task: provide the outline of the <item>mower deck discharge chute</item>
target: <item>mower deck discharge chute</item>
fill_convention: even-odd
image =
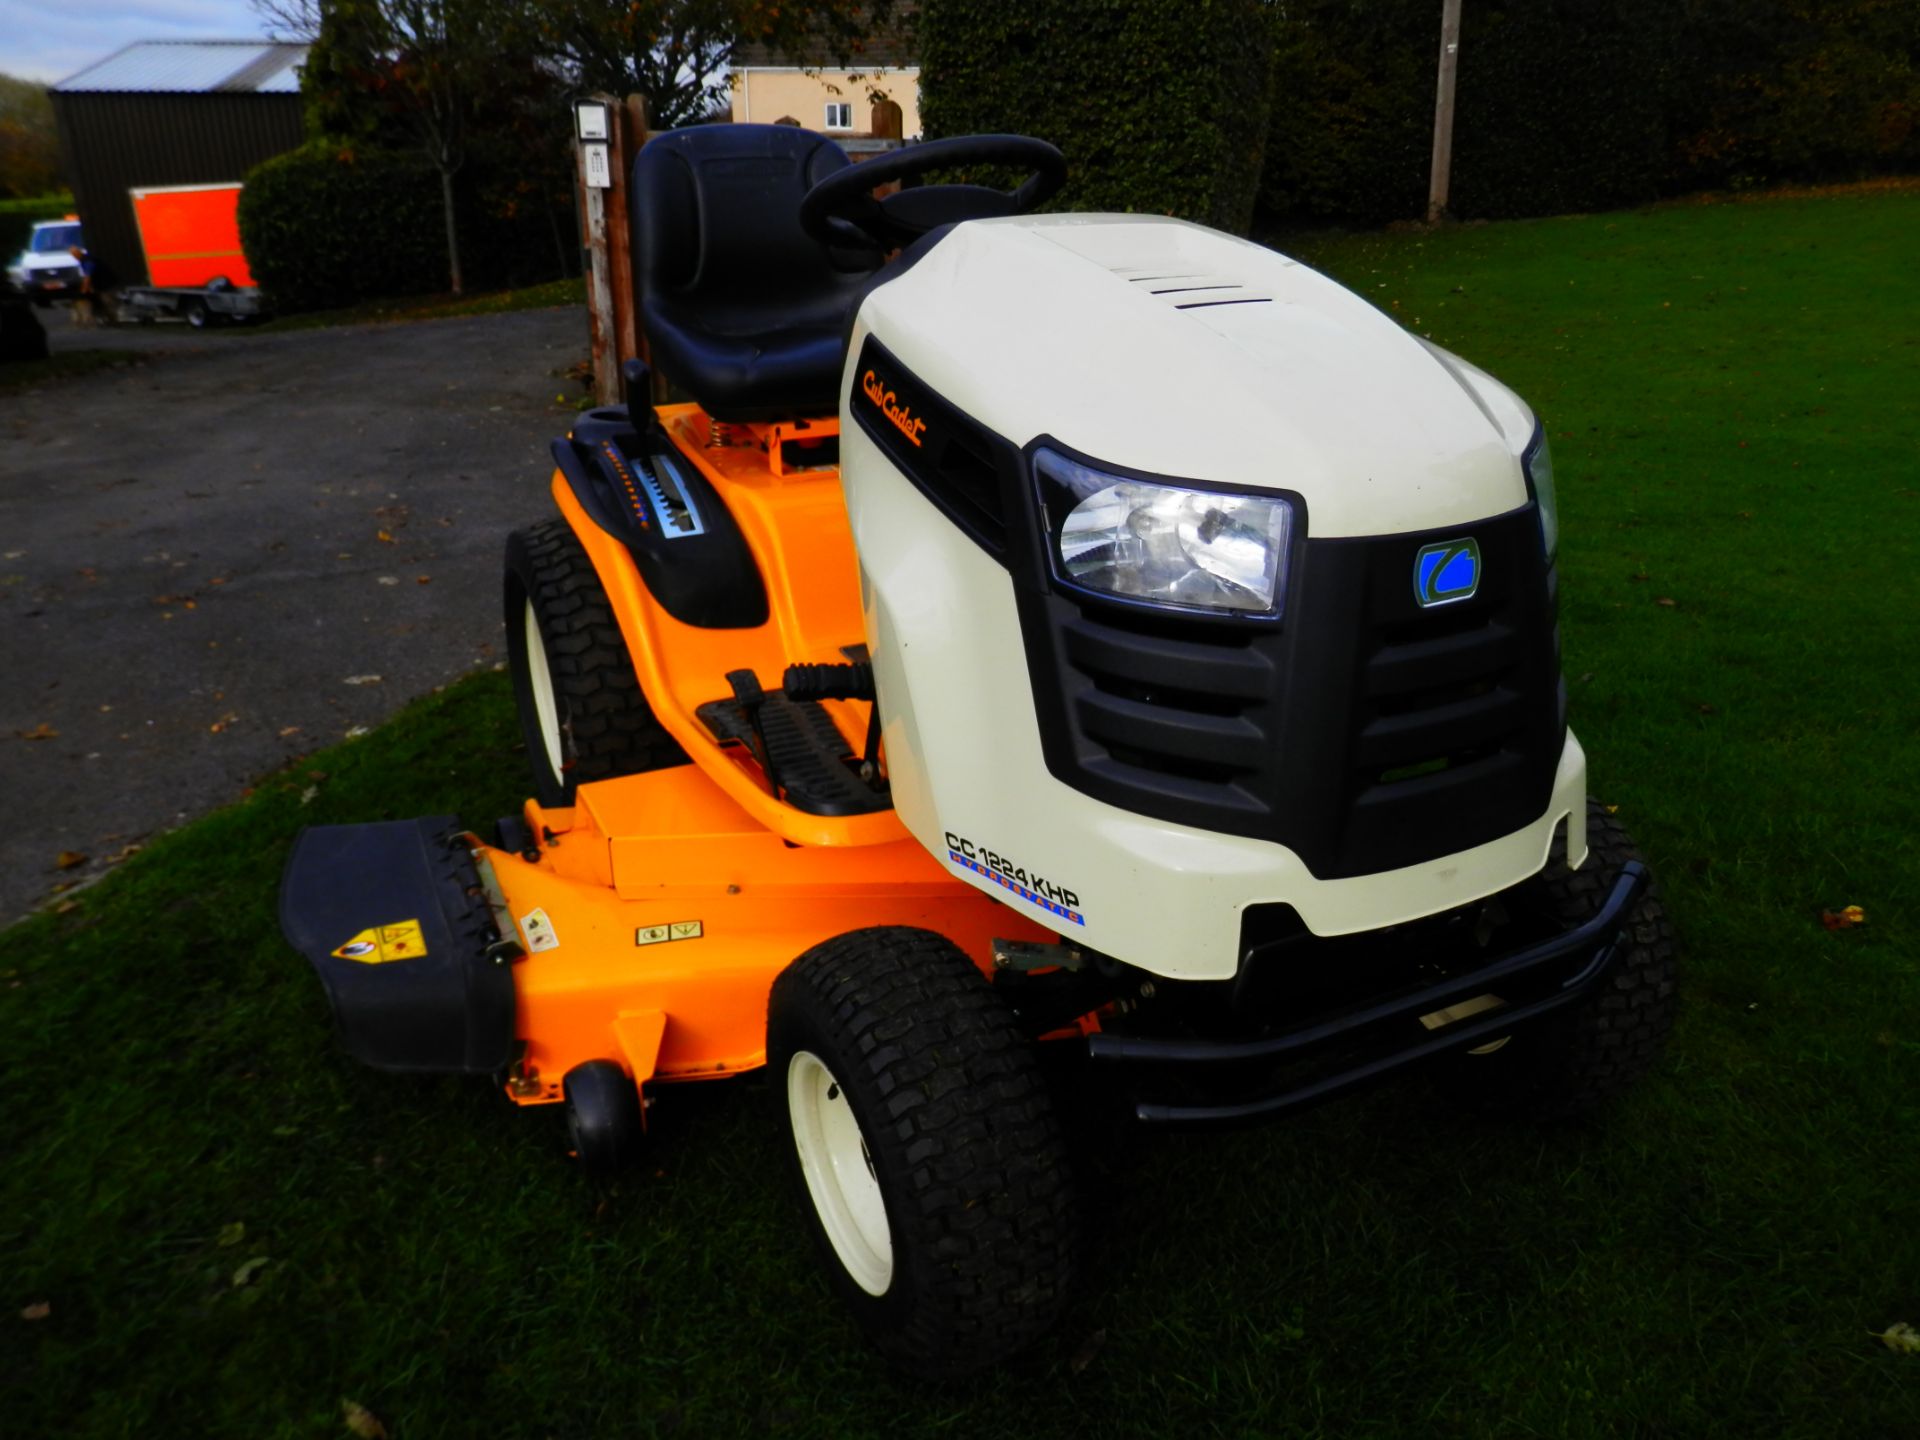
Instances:
[[[580,1160],[604,1170],[633,1156],[659,1085],[766,1069],[787,1163],[830,1280],[880,1350],[916,1374],[958,1375],[1030,1345],[1059,1315],[1075,1265],[1077,1202],[1042,1053],[1082,1056],[1142,1121],[1231,1122],[1285,1111],[1417,1063],[1464,1103],[1548,1115],[1600,1105],[1651,1066],[1670,1026],[1674,943],[1652,880],[1611,812],[1591,803],[1559,673],[1552,468],[1540,422],[1502,385],[1284,256],[1196,226],[1148,217],[1032,213],[1065,179],[1057,150],[1021,136],[917,144],[853,168],[831,142],[791,127],[732,125],[669,133],[642,148],[632,177],[637,295],[652,357],[694,400],[650,408],[644,367],[629,366],[627,405],[589,411],[554,448],[553,518],[508,540],[506,634],[536,795],[487,842],[447,818],[307,831],[288,864],[283,928],[321,972],[348,1050],[382,1068],[492,1073],[517,1104],[563,1103]],[[1018,189],[888,183],[981,164],[1030,172]]]

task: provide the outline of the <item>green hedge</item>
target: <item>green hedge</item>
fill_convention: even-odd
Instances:
[[[340,306],[371,298],[441,291],[447,287],[447,268],[438,176],[422,159],[370,150],[346,149],[322,142],[311,143],[265,162],[246,176],[238,210],[242,241],[253,275],[280,311]]]
[[[1167,213],[1245,232],[1257,189],[1270,100],[1271,8],[1257,0],[1196,0],[1179,6],[1140,0],[937,0],[918,14],[922,119],[929,136],[995,132],[1024,133],[1051,140],[1068,155],[1071,179],[1059,205],[1074,209]]]
[[[1611,208],[1692,190],[1787,181],[1831,181],[1920,168],[1920,4],[1882,0],[1535,0],[1473,0],[1463,11],[1451,194],[1453,213],[1471,217],[1504,217]],[[1292,220],[1382,221],[1425,213],[1440,13],[1437,0],[1288,0],[1277,21],[1275,93],[1259,209]]]
[[[369,299],[445,292],[449,285],[440,177],[422,157],[317,139],[260,165],[246,177],[239,208],[242,242],[255,278],[281,312],[337,307]],[[553,214],[539,187],[502,168],[474,161],[456,173],[456,202],[465,285],[469,291],[537,284],[566,274],[574,243],[574,220]]]

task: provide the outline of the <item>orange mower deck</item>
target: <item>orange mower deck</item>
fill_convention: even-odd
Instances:
[[[502,933],[518,933],[526,954],[512,965],[523,1055],[507,1083],[508,1094],[522,1105],[558,1101],[564,1074],[590,1059],[616,1059],[637,1083],[721,1078],[760,1066],[765,1058],[767,992],[777,974],[807,949],[853,926],[915,926],[947,935],[988,970],[993,939],[1045,941],[1049,933],[949,875],[911,838],[864,846],[792,846],[762,826],[696,766],[681,767],[584,786],[571,810],[545,810],[529,801],[526,820],[544,843],[535,861],[490,847],[478,849],[482,879],[506,913]]]

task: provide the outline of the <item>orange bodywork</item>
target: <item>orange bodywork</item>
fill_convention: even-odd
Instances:
[[[653,600],[624,544],[597,528],[556,473],[553,496],[591,558],[611,601],[648,701],[694,764],[582,785],[570,809],[525,808],[537,860],[482,846],[475,851],[505,934],[517,934],[527,955],[514,963],[523,1057],[506,1088],[523,1105],[557,1101],[565,1073],[587,1060],[615,1059],[640,1083],[725,1077],[764,1064],[767,994],[777,974],[808,948],[851,929],[912,925],[945,934],[988,970],[994,938],[1045,943],[1052,933],[953,876],[909,835],[892,811],[836,818],[803,813],[774,795],[748,750],[718,743],[694,711],[731,693],[725,672],[750,667],[772,689],[791,663],[841,663],[842,648],[863,642],[857,566],[836,467],[805,465],[808,445],[837,434],[837,422],[731,427],[715,447],[705,413],[688,405],[664,407],[659,415],[684,456],[699,467],[724,500],[757,560],[768,591],[770,617],[761,627],[717,632],[679,623]],[[865,702],[830,702],[826,708],[857,753],[869,722]]]
[[[238,184],[133,191],[133,206],[152,285],[196,288],[221,275],[240,287],[254,284],[241,243],[237,218]]]

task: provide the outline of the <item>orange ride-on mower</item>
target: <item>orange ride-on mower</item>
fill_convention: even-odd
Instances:
[[[449,817],[307,830],[287,866],[282,924],[325,982],[347,1050],[379,1068],[490,1075],[518,1105],[563,1104],[578,1158],[600,1170],[628,1161],[665,1086],[767,1070],[788,1164],[829,1279],[882,1352],[916,1374],[956,1375],[1028,1346],[1058,1315],[1074,1269],[1078,1205],[1040,1051],[1073,1056],[1143,1123],[1226,1123],[1280,1114],[1418,1063],[1465,1103],[1539,1114],[1592,1108],[1648,1069],[1670,1025],[1674,942],[1656,891],[1620,825],[1587,798],[1585,756],[1567,727],[1556,623],[1556,509],[1545,433],[1513,392],[1302,265],[1224,234],[1152,216],[1030,214],[1065,178],[1058,151],[1020,136],[940,140],[851,167],[836,145],[796,127],[725,125],[668,133],[641,149],[631,184],[639,307],[652,358],[694,401],[649,409],[644,368],[629,366],[626,405],[587,412],[554,448],[557,516],[508,541],[505,623],[537,795],[487,843]],[[1017,190],[911,182],[931,171],[989,164],[1029,172]]]

